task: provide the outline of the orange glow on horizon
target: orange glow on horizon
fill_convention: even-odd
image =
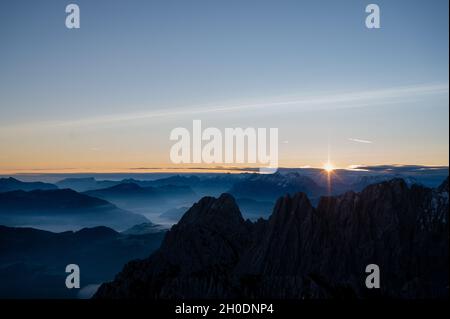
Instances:
[[[84,166],[76,167],[76,165],[63,167],[51,167],[39,166],[31,168],[28,165],[24,167],[0,167],[0,175],[13,175],[28,174],[32,175],[47,174],[67,174],[112,173],[247,173],[258,173],[258,167],[238,166],[224,166],[206,165],[202,166],[198,165],[167,166],[161,165],[118,165],[110,164],[103,167],[97,166],[88,167],[88,165]],[[354,165],[337,167],[334,163],[328,162],[319,166],[309,165],[283,165],[278,168],[283,169],[300,169],[304,168],[321,170],[331,178],[330,174],[335,176],[338,169],[349,170],[360,170]],[[422,166],[432,166],[448,167],[448,164],[442,164],[438,165],[434,164],[420,164]],[[357,166],[375,166],[377,164],[360,164]],[[417,164],[398,164],[395,166],[414,165],[419,165]],[[394,166],[395,164],[390,164]]]

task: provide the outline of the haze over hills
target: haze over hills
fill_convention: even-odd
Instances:
[[[168,228],[161,225],[155,224],[151,222],[146,222],[148,223],[143,223],[135,225],[121,232],[122,234],[127,235],[139,235],[152,234],[166,231],[169,229]]]
[[[245,174],[202,174],[194,175],[190,174],[186,175],[173,174],[169,174],[169,176],[155,179],[152,178],[161,174],[150,174],[146,176],[153,179],[138,179],[130,177],[114,180],[102,180],[92,177],[76,177],[66,178],[56,183],[61,188],[70,188],[80,192],[109,188],[119,184],[132,183],[144,188],[147,187],[180,186],[191,187],[197,193],[207,192],[211,193],[222,192],[230,188],[236,180],[243,178]]]
[[[173,299],[172,303],[145,301],[142,316],[150,319],[214,317],[219,311],[218,302],[207,298],[227,299],[221,319],[284,316],[287,299],[300,301],[291,313],[301,319],[314,319],[324,307],[316,301],[313,318],[304,318],[303,299],[391,298],[396,299],[449,299],[449,200],[448,189],[450,137],[449,14],[450,0],[250,1],[43,0],[0,1],[0,297],[59,298],[89,297],[95,290],[98,299]],[[67,290],[65,284],[67,263],[81,266],[81,290]],[[381,289],[366,289],[366,265],[380,265]],[[138,302],[105,301],[101,311],[114,310],[122,302],[126,308],[123,317],[132,317]],[[360,316],[384,310],[375,301]],[[64,307],[61,316],[77,312],[82,305]],[[16,300],[13,315],[26,306]],[[424,317],[438,312],[432,305]],[[416,306],[397,301],[413,311]],[[273,303],[272,315],[264,306]],[[51,307],[46,316],[57,310]]]
[[[126,211],[104,200],[79,193],[69,189],[57,190],[37,190],[28,192],[22,191],[16,191],[0,193],[0,224],[11,226],[30,226],[42,229],[57,230],[69,230],[104,225],[119,230],[125,229],[139,223],[149,222],[144,216]]]
[[[284,174],[277,173],[265,175],[253,174],[242,180],[235,183],[228,192],[237,198],[251,199],[254,201],[268,201],[273,203],[277,198],[286,194],[293,194],[299,192],[303,192],[314,199],[327,193],[326,189],[323,188],[318,185],[309,177],[304,176],[295,172]]]
[[[244,220],[232,196],[225,194],[218,198],[206,197],[196,203],[166,235],[160,248],[145,260],[130,262],[113,282],[102,285],[96,293],[95,298],[154,298],[158,299],[201,298],[364,298],[376,297],[413,298],[448,298],[449,234],[448,224],[449,204],[448,178],[436,190],[415,184],[410,187],[400,178],[368,186],[360,193],[350,192],[334,197],[323,197],[315,209],[305,193],[298,193],[293,196],[284,196],[278,200],[269,219],[253,223]],[[376,263],[381,268],[383,284],[376,292],[365,288],[365,266]]]
[[[60,188],[69,188],[79,192],[84,192],[90,190],[99,189],[104,188],[111,187],[120,183],[119,181],[112,181],[106,180],[98,181],[93,177],[79,178],[67,178],[57,182],[56,185]]]
[[[434,190],[420,185],[435,183],[449,170],[409,168],[407,173],[387,168],[376,172],[335,171],[331,177],[339,181],[341,188],[331,185],[339,196],[319,198],[330,193],[324,186],[324,172],[315,170],[283,170],[273,175],[260,175],[251,173],[233,174],[174,175],[152,180],[125,178],[117,180],[98,180],[94,178],[72,178],[59,185],[86,187],[109,186],[81,193],[71,189],[57,189],[53,184],[4,179],[0,181],[25,187],[52,187],[48,190],[16,191],[0,192],[0,225],[25,226],[56,231],[69,230],[106,225],[123,233],[101,227],[93,231],[54,235],[27,228],[2,228],[0,232],[0,248],[7,243],[12,246],[0,264],[0,278],[7,288],[21,296],[20,286],[28,283],[49,282],[48,291],[29,289],[34,297],[57,296],[62,292],[58,286],[65,275],[48,262],[54,256],[65,256],[58,249],[68,248],[69,242],[75,242],[74,259],[97,254],[93,260],[103,267],[103,261],[112,264],[107,278],[94,273],[89,285],[113,279],[113,275],[129,260],[148,257],[144,245],[150,245],[151,251],[160,246],[157,240],[169,225],[179,222],[171,231],[159,252],[142,263],[131,262],[113,285],[115,294],[124,294],[121,280],[134,280],[134,270],[153,275],[167,283],[163,291],[154,291],[153,284],[145,282],[144,286],[162,297],[173,297],[174,291],[203,297],[203,287],[208,278],[220,278],[209,292],[234,297],[238,290],[247,296],[300,296],[308,298],[364,295],[354,274],[356,268],[374,258],[388,270],[388,278],[397,286],[402,279],[414,296],[419,296],[419,287],[431,295],[443,295],[437,280],[447,280],[442,271],[443,264],[449,260],[442,240],[448,217],[448,180]],[[227,194],[217,199],[208,196],[192,206],[208,188],[213,194],[222,190],[233,192],[236,199]],[[154,271],[154,259],[160,269],[179,269],[179,273],[169,279]],[[390,278],[399,269],[392,269],[394,264],[409,270],[405,278]],[[426,263],[433,264],[433,276],[427,278],[421,268]],[[185,279],[194,287],[187,292],[175,285],[174,280],[182,286]],[[396,286],[383,293],[404,297]],[[149,220],[135,212],[155,211]],[[343,260],[343,265],[332,269],[330,265],[338,258]],[[16,247],[18,233],[25,234],[21,246]],[[283,277],[296,279],[286,287]],[[98,294],[109,297],[113,294],[109,289]],[[393,252],[391,257],[384,256],[383,251]],[[90,249],[87,239],[90,235],[93,241]],[[111,255],[105,251],[111,248],[117,252]],[[62,297],[75,297],[63,291]],[[130,253],[122,255],[125,245]],[[25,242],[33,243],[27,251]],[[405,181],[392,178],[401,175]],[[407,264],[411,258],[418,263]],[[84,287],[93,291],[97,286]],[[210,272],[211,267],[220,273]],[[321,269],[317,274],[311,269]],[[148,240],[144,236],[156,236]]]
[[[281,168],[275,175],[260,175],[255,173],[223,174],[216,173],[180,174],[94,174],[90,177],[85,174],[74,174],[55,183],[59,187],[67,187],[108,201],[122,209],[143,215],[155,222],[169,225],[177,221],[185,211],[182,207],[189,207],[203,196],[218,196],[222,193],[227,192],[235,196],[244,217],[255,220],[261,217],[268,216],[277,198],[286,194],[293,194],[299,192],[306,192],[314,207],[318,204],[320,196],[338,195],[350,190],[359,191],[370,184],[396,178],[402,178],[409,184],[420,184],[431,187],[436,187],[448,174],[448,167],[404,166],[385,166],[361,167],[355,170],[346,170],[336,169],[329,175],[321,169],[309,168]],[[15,179],[15,184],[21,186],[34,187],[57,187],[51,184],[35,182],[29,185]],[[35,179],[41,177],[45,179],[45,175],[33,175]],[[101,175],[112,179],[99,179]],[[30,180],[30,176],[23,176],[26,180]],[[13,180],[5,178],[2,182]],[[54,181],[56,175],[51,175]]]
[[[142,187],[134,183],[126,182],[127,183],[122,183],[106,188],[98,189],[85,192],[85,194],[96,197],[103,198],[107,200],[129,200],[134,202],[142,200],[143,201],[147,201],[151,203],[153,201],[159,201],[163,200],[163,194],[159,192],[153,187]]]
[[[146,257],[158,248],[164,235],[164,231],[159,231],[137,235],[133,234],[122,234],[105,227],[86,228],[76,232],[69,231],[61,233],[56,233],[28,228],[15,228],[0,226],[0,298],[74,298],[83,297],[84,289],[94,288],[104,281],[111,280],[124,264],[133,259]],[[81,289],[67,289],[64,284],[66,276],[65,266],[73,263],[79,264],[81,275]],[[84,297],[89,297],[88,291]]]
[[[173,208],[169,209],[161,214],[160,217],[171,221],[174,223],[178,222],[184,214],[189,208],[190,207],[185,207],[184,206],[177,208]]]
[[[166,177],[151,181],[140,181],[132,180],[135,182],[144,187],[147,186],[153,186],[155,187],[171,185],[180,186],[187,186],[194,187],[201,183],[204,178],[202,178],[198,176],[192,175],[187,176],[177,175],[173,175],[175,176]]]
[[[194,202],[199,199],[198,195],[188,186],[180,185],[175,185],[147,186],[143,187],[133,182],[123,182],[112,187],[101,189],[88,191],[84,193],[88,195],[104,199],[124,209],[128,210],[148,216],[152,220],[157,220],[159,215],[168,210],[182,206],[189,206]]]

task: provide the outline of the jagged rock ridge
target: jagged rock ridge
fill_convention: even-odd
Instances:
[[[448,213],[448,178],[438,189],[432,189],[416,185],[409,187],[401,178],[368,186],[361,193],[349,192],[337,197],[323,197],[316,209],[311,205],[307,196],[302,193],[283,197],[278,200],[269,219],[255,222],[244,221],[232,196],[225,194],[216,199],[207,196],[192,207],[168,233],[160,249],[145,260],[130,262],[113,282],[102,285],[96,294],[96,298],[257,298],[366,298],[370,297],[431,298],[448,296],[448,254],[449,250]],[[377,264],[381,271],[381,288],[368,290],[365,286],[365,267],[369,264]]]

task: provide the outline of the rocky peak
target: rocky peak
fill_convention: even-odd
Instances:
[[[278,200],[269,220],[260,220],[254,224],[244,221],[234,200],[230,195],[225,194],[217,198],[205,197],[192,207],[179,222],[168,233],[159,251],[146,260],[130,263],[113,283],[103,284],[96,297],[199,298],[337,298],[349,296],[370,297],[372,292],[365,288],[365,267],[369,264],[377,264],[383,272],[383,286],[377,292],[380,296],[426,298],[448,296],[448,192],[448,180],[437,190],[415,185],[409,187],[400,178],[366,187],[361,193],[349,192],[339,196],[322,198],[317,208],[312,207],[306,195],[302,193],[283,197]]]
[[[191,207],[184,215],[176,226],[176,228],[198,226],[206,225],[209,226],[215,225],[218,227],[224,227],[222,226],[233,227],[235,226],[240,227],[244,222],[242,215],[233,197],[228,194],[222,194],[219,198],[209,197],[205,197]]]
[[[226,194],[222,194],[219,198],[205,197],[195,204],[187,211],[178,224],[174,225],[168,233],[161,248],[168,251],[188,249],[193,254],[199,253],[198,258],[200,264],[207,263],[207,259],[214,260],[217,253],[217,258],[222,258],[219,254],[221,252],[228,256],[235,254],[237,249],[241,248],[243,242],[248,235],[248,227],[244,220],[234,199],[231,195]],[[211,256],[204,257],[200,251],[211,249]],[[183,255],[185,251],[180,251],[179,256]]]
[[[158,298],[176,298],[209,296],[217,298],[227,296],[229,283],[227,274],[235,267],[249,239],[250,229],[248,223],[244,221],[233,197],[227,194],[223,194],[219,198],[205,197],[191,207],[185,214],[178,224],[174,225],[167,234],[159,250],[149,258],[141,263],[133,263],[119,275],[116,284],[103,285],[97,295],[120,296],[127,298],[140,295]],[[144,286],[141,291],[135,291],[127,285],[131,282]]]

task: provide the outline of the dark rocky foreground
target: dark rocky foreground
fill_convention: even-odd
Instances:
[[[286,196],[278,200],[269,219],[252,223],[243,219],[233,197],[224,193],[220,198],[205,197],[195,204],[167,234],[160,249],[146,259],[128,263],[112,283],[102,284],[94,298],[169,298],[315,298],[435,298],[448,297],[449,236],[448,221],[448,178],[438,189],[432,189],[415,185],[408,187],[402,179],[396,179],[369,186],[359,193],[349,192],[337,197],[323,197],[315,209],[305,194],[299,193],[292,197]],[[365,285],[366,274],[365,269],[368,264],[378,264],[381,272],[381,289],[367,289]]]
[[[159,248],[165,234],[164,230],[154,229],[150,232],[139,234],[133,232],[134,228],[124,233],[119,233],[109,228],[103,226],[91,228],[85,228],[78,231],[69,231],[57,233],[30,228],[14,228],[0,225],[0,299],[39,299],[46,298],[55,299],[84,297],[90,295],[85,293],[88,287],[112,279],[128,260],[139,258],[144,258]],[[67,264],[77,263],[81,270],[81,289],[68,289],[64,283],[68,275],[65,271]]]

